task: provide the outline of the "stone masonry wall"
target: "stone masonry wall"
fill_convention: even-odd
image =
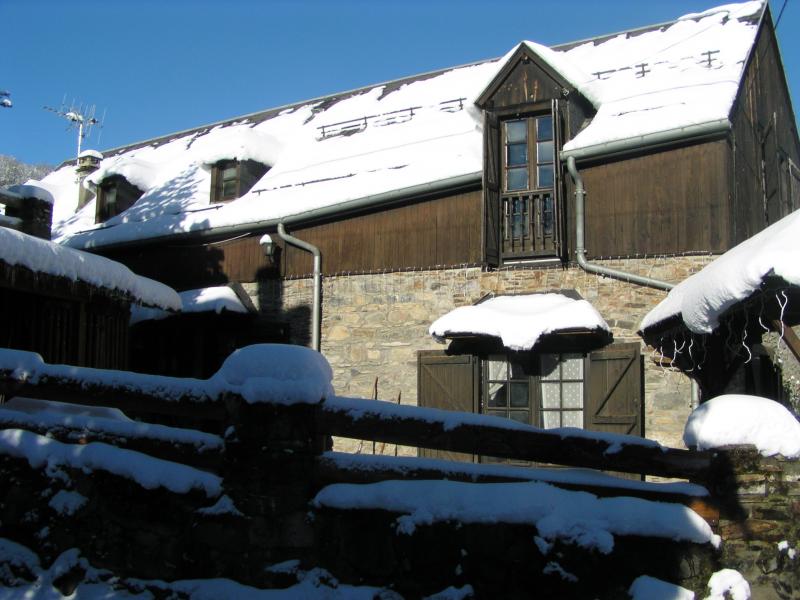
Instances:
[[[472,304],[487,293],[508,294],[574,289],[594,305],[611,327],[616,341],[641,341],[636,331],[643,316],[666,296],[665,292],[587,273],[577,267],[535,269],[509,268],[488,272],[473,267],[422,271],[332,276],[323,278],[322,351],[333,367],[335,390],[342,395],[372,398],[376,387],[379,399],[412,404],[417,402],[417,351],[444,348],[428,335],[428,327],[438,317],[459,306]],[[687,377],[663,368],[645,354],[645,435],[670,446],[682,447],[682,428],[691,409],[691,385]],[[308,343],[312,283],[311,278],[244,284],[254,302],[266,316],[289,319],[294,343]],[[625,271],[677,283],[708,264],[712,256],[671,257],[606,260],[599,263]],[[337,449],[371,452],[373,448],[355,444],[337,445]],[[394,453],[394,447],[375,450]]]

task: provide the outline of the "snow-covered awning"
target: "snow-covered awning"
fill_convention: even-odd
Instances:
[[[182,300],[172,288],[150,279],[136,275],[122,264],[109,259],[69,248],[16,231],[0,227],[0,263],[13,267],[18,266],[26,268],[35,273],[44,274],[90,285],[99,288],[129,296],[135,302],[168,310],[180,310]]]
[[[545,336],[552,334],[581,333],[591,332],[604,334],[603,338],[610,338],[610,328],[596,309],[586,300],[561,293],[541,293],[526,295],[500,296],[487,299],[471,306],[459,307],[439,318],[430,326],[429,333],[438,340],[477,336],[498,338],[504,347],[516,351],[531,350]]]
[[[177,313],[154,308],[132,307],[130,325],[145,321],[166,319],[177,314],[196,313],[214,313],[219,314],[224,311],[245,314],[250,312],[244,305],[233,289],[228,286],[216,286],[185,291],[178,293],[182,303],[182,309]]]
[[[733,248],[696,273],[674,287],[665,299],[646,315],[640,325],[640,331],[645,335],[666,325],[666,321],[673,321],[680,318],[684,326],[696,334],[710,334],[720,325],[720,319],[727,311],[765,287],[771,281],[781,280],[788,287],[800,286],[800,211],[796,211]]]

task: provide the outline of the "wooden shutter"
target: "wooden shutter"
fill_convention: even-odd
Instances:
[[[484,261],[487,266],[497,267],[500,263],[501,235],[500,228],[500,135],[499,120],[496,114],[489,111],[484,111],[484,155],[483,178],[484,224]]]
[[[461,355],[449,356],[439,351],[419,351],[418,356],[418,402],[421,407],[467,412],[478,412],[479,392],[479,359],[471,355]],[[419,455],[425,457],[474,462],[474,456],[467,454],[424,449],[420,449]]]
[[[551,111],[552,111],[553,134],[554,150],[554,175],[553,192],[555,224],[554,227],[555,232],[554,241],[555,252],[558,256],[562,256],[563,242],[564,237],[565,209],[563,199],[563,180],[561,162],[559,159],[559,155],[563,141],[562,130],[562,117],[559,100],[553,98]]]
[[[585,408],[585,427],[591,430],[643,436],[643,413],[642,362],[639,343],[619,343],[591,353],[589,359],[587,404]]]

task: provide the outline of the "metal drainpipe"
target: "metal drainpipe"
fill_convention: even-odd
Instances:
[[[575,185],[576,205],[576,256],[579,266],[586,271],[622,280],[627,282],[669,291],[675,285],[660,280],[636,275],[590,263],[586,258],[584,225],[585,221],[585,191],[582,178],[576,167],[574,157],[570,155],[567,159],[567,167]]]
[[[286,233],[283,222],[277,224],[277,232],[280,238],[287,243],[312,253],[313,257],[313,290],[312,313],[312,348],[319,352],[321,338],[320,334],[321,314],[321,255],[319,249],[315,246],[299,239]]]

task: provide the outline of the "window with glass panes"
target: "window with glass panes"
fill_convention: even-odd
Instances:
[[[554,186],[555,178],[555,145],[553,119],[551,114],[506,120],[502,122],[503,152],[502,164],[503,168],[502,227],[503,254],[507,257],[521,257],[539,254],[553,254],[557,247],[557,235]]]
[[[583,427],[584,385],[584,356],[577,354],[549,354],[530,356],[508,354],[491,356],[484,361],[484,375],[482,411],[486,414],[503,417],[544,428],[565,427]]]
[[[223,160],[214,165],[212,171],[212,179],[211,202],[222,202],[239,198],[249,191],[258,180],[269,170],[269,166],[250,160],[241,161],[233,160]]]

